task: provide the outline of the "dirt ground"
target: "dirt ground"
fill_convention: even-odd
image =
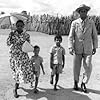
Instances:
[[[63,36],[63,40],[62,45],[65,49],[66,50],[66,54],[65,58],[66,60],[65,67],[62,74],[60,75],[60,79],[58,85],[59,90],[55,92],[54,90],[53,92],[53,86],[49,83],[50,79],[50,75],[49,60],[49,52],[50,48],[54,43],[54,36],[41,33],[37,32],[27,32],[29,33],[31,37],[31,41],[32,45],[34,45],[36,44],[40,46],[40,54],[43,58],[44,59],[44,63],[43,63],[46,74],[44,76],[41,72],[41,76],[40,76],[38,88],[41,91],[37,94],[34,94],[33,91],[34,90],[30,88],[30,84],[22,84],[20,85],[20,89],[18,90],[18,94],[21,96],[17,99],[15,99],[13,95],[14,80],[12,78],[11,70],[9,64],[9,47],[7,47],[6,42],[7,37],[10,31],[11,30],[0,30],[0,100],[100,100],[100,48],[97,49],[97,53],[93,56],[93,60],[92,61],[93,67],[91,77],[89,82],[87,85],[87,87],[89,91],[87,94],[80,91],[75,91],[71,88],[73,88],[73,76],[72,59],[73,57],[68,53],[68,49],[67,45],[68,41],[67,40],[67,36]],[[80,78],[81,81],[82,72],[84,71],[82,67]],[[98,35],[99,43],[99,47],[100,45],[100,38]],[[33,53],[29,53],[29,56],[33,55],[31,54]]]

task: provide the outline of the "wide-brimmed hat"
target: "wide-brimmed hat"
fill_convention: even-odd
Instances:
[[[86,4],[83,4],[79,6],[76,10],[77,12],[81,12],[79,11],[83,9],[87,10],[87,13],[91,8],[90,7],[85,5]]]

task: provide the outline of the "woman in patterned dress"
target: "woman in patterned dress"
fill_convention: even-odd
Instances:
[[[19,86],[19,84],[23,82],[26,83],[30,81],[30,75],[31,77],[30,73],[31,75],[30,66],[31,64],[30,63],[28,54],[22,51],[22,46],[25,41],[31,42],[30,41],[30,35],[23,31],[24,26],[24,22],[22,20],[18,20],[16,23],[16,28],[17,28],[14,32],[10,32],[9,37],[7,39],[7,45],[10,46],[11,46],[10,51],[11,56],[10,57],[10,65],[13,73],[13,77],[15,81],[15,83],[14,96],[17,98],[18,97],[17,90]]]

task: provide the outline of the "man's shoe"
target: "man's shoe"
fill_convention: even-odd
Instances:
[[[74,87],[73,89],[77,91],[79,90],[79,88],[75,86]]]
[[[74,88],[73,89],[77,91],[78,90],[79,90],[78,86],[78,82],[76,80],[74,83]]]
[[[88,93],[85,83],[82,82],[81,84],[81,88],[84,93]]]

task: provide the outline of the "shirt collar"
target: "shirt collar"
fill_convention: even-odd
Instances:
[[[88,16],[84,21],[85,22],[87,22],[89,18]],[[81,23],[83,21],[80,17],[79,20]]]
[[[56,44],[53,46],[57,48],[63,47],[60,45],[60,47],[56,46]]]

